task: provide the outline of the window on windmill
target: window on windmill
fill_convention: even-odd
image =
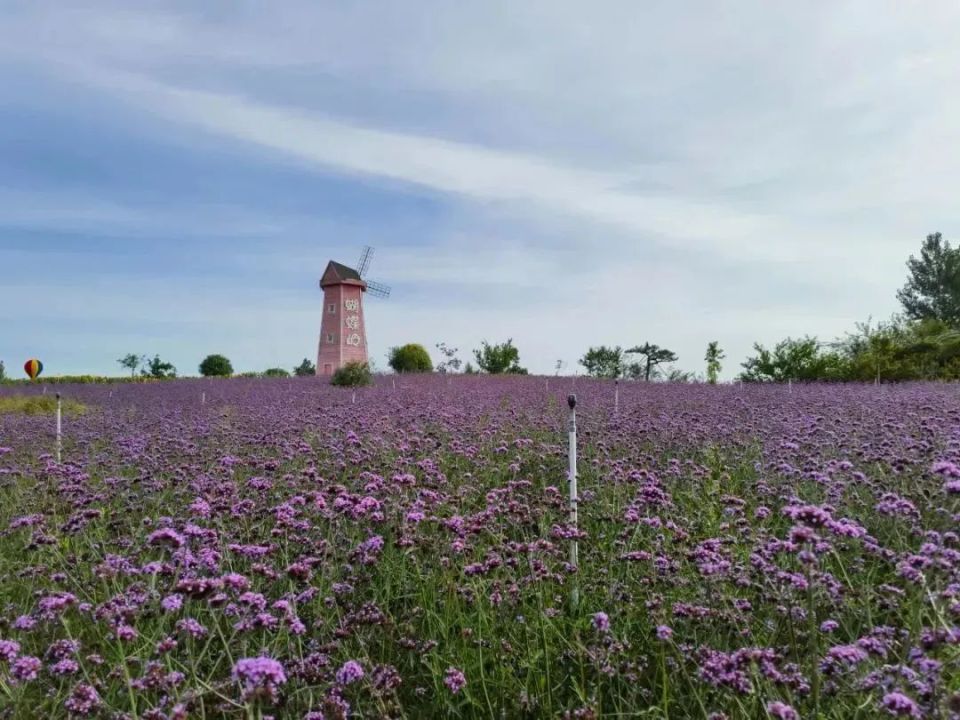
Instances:
[[[331,344],[335,342],[335,335],[332,333],[328,333],[327,336],[327,342]]]
[[[328,313],[331,314],[335,314],[336,312],[336,303],[331,303],[329,304],[328,305]]]

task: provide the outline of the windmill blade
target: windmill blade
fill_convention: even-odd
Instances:
[[[357,266],[357,271],[360,276],[363,277],[369,268],[370,263],[374,252],[373,248],[369,246],[365,246],[361,254],[361,256]]]
[[[388,298],[392,289],[388,286],[378,282],[366,280],[367,292],[375,297],[384,298]]]

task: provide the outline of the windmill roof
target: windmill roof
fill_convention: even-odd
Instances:
[[[335,261],[330,261],[321,278],[321,286],[340,283],[346,281],[363,282],[362,278],[356,270]]]

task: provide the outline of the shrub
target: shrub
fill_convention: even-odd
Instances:
[[[427,351],[422,345],[411,343],[400,347],[391,348],[388,355],[388,364],[396,373],[425,372],[430,372],[433,368],[431,359]]]
[[[233,368],[229,359],[222,355],[218,354],[213,354],[207,356],[201,363],[199,367],[200,374],[205,377],[228,377],[233,374]]]
[[[351,362],[342,366],[335,371],[331,378],[331,384],[335,386],[348,387],[352,387],[363,386],[372,384],[373,378],[367,363],[359,362]]]
[[[286,370],[282,368],[276,367],[278,368],[270,368],[264,371],[263,374],[264,377],[290,377],[290,373]]]

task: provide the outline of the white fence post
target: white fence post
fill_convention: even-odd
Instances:
[[[569,468],[568,473],[570,513],[570,525],[574,531],[578,533],[578,499],[577,476],[577,452],[576,397],[573,393],[567,397],[570,410],[568,425],[568,444]],[[578,538],[572,537],[569,552],[569,562],[575,569],[578,564]],[[572,605],[576,607],[579,601],[578,581],[574,580],[574,585],[571,597]]]
[[[56,459],[58,464],[61,463],[62,445],[62,405],[60,392],[56,394],[57,407],[56,405]]]
[[[618,414],[619,410],[619,379],[615,379],[615,398],[614,415]]]

